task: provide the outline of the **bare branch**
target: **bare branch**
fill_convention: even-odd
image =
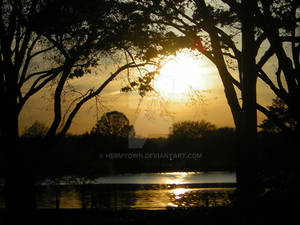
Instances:
[[[48,83],[56,77],[61,71],[56,71],[56,72],[48,74],[41,76],[36,80],[35,81],[32,85],[28,92],[26,93],[24,97],[20,99],[17,109],[18,113],[20,113],[22,108],[27,100],[36,93],[40,90]],[[44,80],[37,86],[36,86],[43,78]]]
[[[263,42],[265,40],[266,40],[267,37],[265,33],[262,33],[255,41],[255,45],[256,53]]]
[[[85,94],[83,94],[80,92],[75,91],[75,92],[80,94],[80,96],[72,100],[72,102],[71,102],[63,116],[62,121],[60,125],[61,130],[65,124],[65,121],[69,112],[71,111],[71,109],[75,103],[79,100],[84,98],[86,96],[92,93],[93,91],[93,89],[89,89]]]
[[[286,103],[287,101],[287,94],[284,90],[280,89],[278,89],[275,85],[270,79],[264,71],[260,68],[258,68],[258,77],[266,83],[276,95],[283,99]]]
[[[38,51],[31,55],[31,59],[32,58],[38,55],[51,50],[55,48],[54,44],[53,46],[51,46],[42,50]]]
[[[23,85],[25,78],[29,65],[32,58],[31,55],[30,57],[31,52],[35,46],[36,42],[39,40],[40,36],[38,35],[32,42],[30,47],[28,48],[26,57],[23,68],[22,67],[22,72],[20,77],[19,84],[20,88]]]
[[[105,87],[117,76],[123,71],[127,69],[128,68],[134,68],[142,66],[148,65],[148,63],[137,64],[133,63],[129,63],[121,67],[116,71],[112,74],[111,73],[110,77],[101,84],[96,91],[90,93],[79,101],[76,105],[75,107],[69,115],[67,120],[63,128],[58,135],[61,136],[65,135],[71,124],[73,119],[84,103],[88,101],[94,97],[100,94]]]
[[[281,77],[281,70],[282,72],[280,65],[279,65],[278,69],[275,74],[276,74],[277,83],[279,87],[280,90],[285,91],[285,89],[282,84]]]
[[[279,39],[283,42],[289,42],[300,43],[300,36],[292,37],[294,36],[280,36]]]
[[[257,66],[258,68],[262,68],[264,65],[274,54],[275,53],[273,47],[271,47],[266,51],[265,52],[263,56],[262,56],[257,64]]]
[[[52,73],[57,73],[55,72],[59,71],[61,72],[63,68],[63,66],[61,66],[53,69],[41,71],[32,73],[28,75],[27,76],[24,80],[23,83],[20,84],[20,87],[22,87],[22,85],[30,79],[35,76],[46,74],[46,75],[50,75]]]

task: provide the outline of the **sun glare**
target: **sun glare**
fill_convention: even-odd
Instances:
[[[193,189],[181,188],[178,188],[174,189],[170,191],[168,191],[176,196],[180,197],[180,196],[185,194],[185,193],[190,191]]]
[[[166,61],[165,65],[161,69],[159,74],[154,81],[154,88],[159,92],[161,96],[169,100],[180,100],[184,99],[191,88],[196,89],[207,89],[207,85],[204,78],[207,68],[205,68],[204,63],[201,59],[193,57],[192,53],[186,52],[180,52],[175,56],[169,57]]]

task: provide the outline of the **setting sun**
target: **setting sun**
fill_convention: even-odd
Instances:
[[[207,72],[203,61],[197,57],[193,56],[191,52],[181,52],[174,56],[170,56],[167,60],[165,64],[160,71],[160,73],[154,81],[154,87],[160,94],[164,98],[168,100],[182,100],[191,88],[196,89],[207,89],[208,84],[205,80],[205,76]]]

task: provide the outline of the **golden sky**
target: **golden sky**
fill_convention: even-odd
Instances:
[[[97,104],[95,99],[91,100],[85,104],[76,116],[70,128],[69,133],[78,134],[89,132],[96,122],[100,118],[102,113],[115,110],[123,112],[134,126],[137,136],[150,137],[167,136],[172,125],[172,123],[185,120],[206,120],[220,127],[225,126],[234,127],[232,116],[224,94],[224,89],[215,66],[202,56],[195,56],[195,54],[188,51],[182,51],[175,57],[169,57],[166,61],[165,66],[161,69],[160,74],[155,78],[153,85],[160,95],[150,94],[143,98],[136,93],[121,93],[120,89],[127,84],[126,74],[122,75],[108,85],[100,95]],[[32,97],[25,105],[19,119],[20,129],[20,134],[27,127],[37,120],[42,122],[49,126],[53,118],[53,108],[52,98],[54,90],[49,86],[45,90]],[[108,70],[113,68],[112,64],[101,68],[97,68],[91,73],[79,79],[71,80],[66,86],[69,91],[64,97],[63,105],[67,105],[74,94],[71,90],[86,90],[90,88],[97,88],[109,74]],[[258,102],[265,106],[270,104],[273,97],[272,93],[258,81]],[[191,95],[191,90],[196,91],[201,97],[197,100],[196,95]],[[264,118],[259,112],[258,117],[259,122]],[[269,70],[275,70],[271,66]]]

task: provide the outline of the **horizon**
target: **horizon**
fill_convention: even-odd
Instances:
[[[210,122],[218,127],[235,127],[218,72],[214,65],[202,56],[190,50],[185,49],[178,53],[179,56],[170,56],[169,60],[163,68],[160,74],[155,76],[153,87],[157,89],[159,94],[155,93],[149,93],[143,98],[136,92],[121,93],[121,88],[128,84],[125,73],[119,76],[110,84],[106,87],[96,100],[92,100],[86,103],[78,113],[75,118],[68,132],[75,135],[90,132],[92,128],[104,113],[111,111],[118,111],[124,113],[134,127],[137,136],[146,137],[165,137],[169,135],[169,131],[173,123],[181,121],[197,121],[204,120]],[[53,90],[49,86],[35,95],[26,103],[20,115],[19,133],[22,134],[25,128],[31,126],[36,120],[50,126],[53,116],[53,103],[52,94]],[[70,94],[73,88],[79,91],[89,87],[98,87],[97,83],[101,84],[107,75],[101,75],[110,73],[119,65],[106,61],[102,66],[106,69],[95,68],[91,74],[87,74],[81,78],[74,79],[69,82]],[[274,96],[270,91],[263,88],[259,88],[263,91],[258,92],[258,97],[265,107],[270,105]],[[178,70],[183,74],[185,71],[185,64],[192,68],[191,73],[186,80],[179,75],[181,74],[174,75]],[[258,125],[266,117],[258,112]],[[68,92],[62,100],[68,102]],[[136,76],[133,72],[131,75]],[[184,61],[183,65],[180,61]],[[235,70],[234,74],[237,75]]]

